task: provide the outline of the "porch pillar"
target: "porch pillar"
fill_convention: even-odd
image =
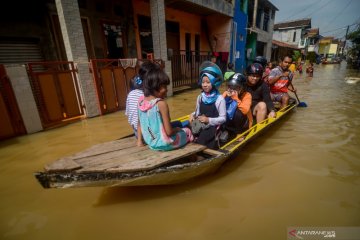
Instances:
[[[97,98],[94,81],[89,71],[89,63],[86,49],[85,40],[82,27],[80,14],[77,0],[55,0],[65,47],[68,61],[73,61],[78,70],[77,75],[83,101],[85,105],[85,112],[88,117],[93,117],[101,114]]]
[[[167,53],[166,29],[165,10],[164,0],[150,0],[151,24],[152,22],[152,35],[154,54],[154,59],[162,59],[165,63],[165,68],[164,70],[170,79],[170,84],[168,87],[168,96],[172,96],[173,94],[172,72],[171,71],[171,61],[168,60]]]
[[[8,65],[4,68],[6,68],[6,72],[9,77],[11,84],[13,88],[14,94],[17,101],[20,113],[27,132],[28,134],[38,132],[43,130],[42,124],[31,87],[29,78],[28,74],[24,65]]]

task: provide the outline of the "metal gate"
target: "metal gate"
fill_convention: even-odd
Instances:
[[[1,114],[0,121],[0,140],[21,135],[26,134],[26,130],[20,113],[14,93],[10,82],[5,70],[4,66],[0,64],[0,116]]]
[[[96,83],[97,93],[101,108],[101,113],[104,114],[117,111],[122,110],[126,108],[126,102],[127,94],[131,91],[130,86],[130,82],[133,77],[137,74],[140,63],[149,60],[133,59],[91,59],[91,66],[93,77]],[[163,68],[165,64],[160,60],[152,60]]]
[[[192,87],[197,86],[198,79],[199,75],[199,68],[202,62],[206,60],[211,60],[211,55],[207,52],[202,52],[190,51],[180,50],[179,52],[175,52],[172,56],[171,59],[172,79],[174,88],[180,88],[178,87],[188,86]]]
[[[62,62],[42,62],[28,63],[27,66],[37,106],[39,110],[41,120],[44,128],[47,128],[64,124],[70,120],[79,120],[84,113],[83,110],[83,105],[76,76],[76,71],[73,62],[68,62],[64,61]]]
[[[127,95],[130,90],[130,79],[135,76],[137,71],[135,66],[129,67],[124,69],[118,59],[91,59],[91,66],[92,72],[96,85],[98,98],[100,103],[101,109],[101,113],[104,114],[117,111],[126,108],[126,99]]]

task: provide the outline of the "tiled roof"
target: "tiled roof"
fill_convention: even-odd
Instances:
[[[315,28],[313,29],[309,29],[307,33],[305,34],[309,37],[313,37],[319,35],[319,28]]]
[[[320,39],[319,43],[324,44],[328,44],[334,42],[335,39],[333,38],[335,37],[329,36],[325,37],[324,37]]]
[[[292,28],[307,27],[311,28],[311,18],[308,18],[306,19],[295,20],[291,21],[278,23],[274,24],[274,30],[283,29]]]
[[[275,40],[272,40],[272,44],[277,46],[282,47],[294,49],[299,49],[296,45],[292,45],[287,43]]]

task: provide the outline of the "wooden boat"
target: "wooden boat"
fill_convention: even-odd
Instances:
[[[267,119],[258,123],[246,131],[232,139],[218,150],[209,149],[204,146],[194,143],[190,143],[183,148],[171,151],[158,151],[150,150],[147,146],[141,147],[136,146],[134,137],[130,137],[100,144],[93,146],[86,150],[73,155],[62,158],[46,166],[44,172],[36,172],[35,176],[44,188],[60,188],[102,186],[110,187],[117,186],[165,185],[180,183],[216,171],[227,159],[233,155],[249,142],[254,139],[292,110],[297,104],[292,104],[276,112],[278,117]],[[177,120],[185,121],[187,116]]]

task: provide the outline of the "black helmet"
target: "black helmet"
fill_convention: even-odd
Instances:
[[[256,56],[253,62],[253,63],[257,63],[261,64],[263,68],[265,68],[267,64],[267,59],[263,56]]]
[[[199,69],[199,75],[200,77],[198,83],[200,87],[201,85],[203,76],[205,75],[208,76],[213,87],[217,88],[216,89],[220,86],[223,81],[223,75],[221,69],[216,64],[209,61],[204,61],[201,65]]]
[[[247,81],[245,76],[243,74],[239,73],[235,73],[234,75],[230,77],[230,80],[228,80],[227,85],[230,87],[234,87],[245,88],[246,84]]]
[[[247,75],[254,74],[258,74],[262,76],[263,72],[263,68],[261,64],[257,63],[254,63],[250,65],[246,68],[246,73]]]

